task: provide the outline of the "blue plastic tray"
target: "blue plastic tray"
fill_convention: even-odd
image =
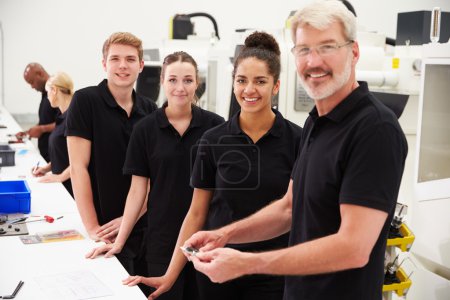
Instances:
[[[26,181],[22,180],[15,181],[0,181],[0,213],[30,213],[30,199],[31,201],[30,193],[30,189]]]

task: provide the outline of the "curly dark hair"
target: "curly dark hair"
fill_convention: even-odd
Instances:
[[[280,56],[280,50],[279,46],[277,42],[273,36],[265,32],[260,32],[256,31],[247,37],[245,41],[245,45],[235,60],[234,65],[232,76],[235,77],[235,73],[238,66],[243,59],[253,57],[265,62],[268,68],[269,74],[273,76],[274,82],[278,81],[281,69]]]

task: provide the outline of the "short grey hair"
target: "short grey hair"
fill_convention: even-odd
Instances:
[[[353,14],[341,1],[333,0],[326,1],[322,0],[320,1],[316,1],[307,5],[301,9],[297,11],[293,17],[291,25],[291,36],[295,45],[296,41],[296,32],[298,28],[307,25],[319,30],[324,30],[329,27],[331,23],[338,22],[342,24],[347,40],[356,40],[357,31],[356,18]]]

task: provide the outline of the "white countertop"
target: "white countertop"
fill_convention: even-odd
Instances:
[[[54,231],[75,229],[84,236],[84,240],[66,241],[26,245],[21,242],[19,236],[0,236],[0,295],[7,295],[11,294],[20,280],[24,281],[25,283],[15,299],[53,299],[42,288],[37,279],[41,279],[46,276],[67,274],[80,271],[93,275],[110,290],[112,295],[95,299],[147,299],[138,287],[130,287],[122,285],[121,280],[129,275],[116,258],[106,259],[102,257],[93,260],[84,258],[85,254],[98,244],[89,239],[83,226],[74,201],[70,195],[60,183],[40,183],[31,176],[31,169],[39,161],[43,164],[43,160],[30,141],[23,144],[10,144],[16,151],[14,167],[2,167],[0,173],[0,180],[27,180],[31,191],[31,215],[48,215],[56,218],[62,216],[64,217],[52,223],[42,222],[34,222],[26,224],[30,234]],[[21,128],[4,108],[0,108],[0,124],[8,126],[0,131],[0,143],[8,140],[7,134],[15,134]]]

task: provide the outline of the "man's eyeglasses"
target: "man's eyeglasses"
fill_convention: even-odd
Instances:
[[[314,47],[296,46],[294,46],[291,50],[292,54],[297,57],[305,57],[312,53],[313,50],[315,49],[318,55],[323,56],[328,56],[334,54],[339,49],[355,42],[353,40],[349,40],[343,44],[331,43],[322,44]]]

